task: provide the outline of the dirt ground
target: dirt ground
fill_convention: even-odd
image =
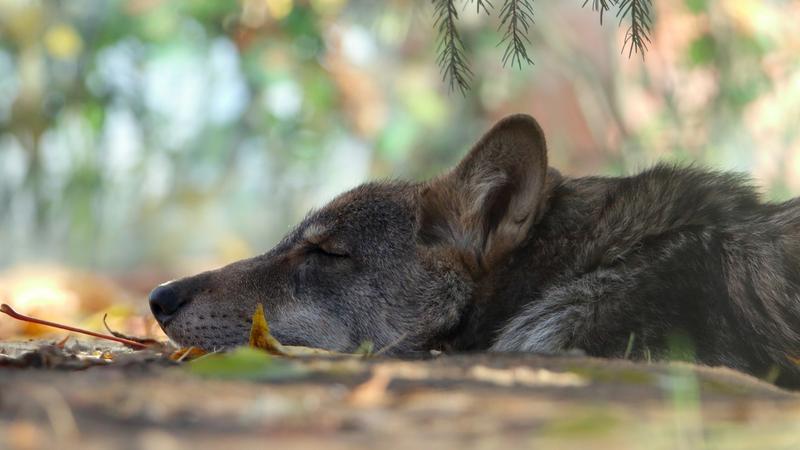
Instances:
[[[285,363],[293,370],[268,382],[257,377],[202,376],[188,364],[111,349],[119,354],[115,361],[77,370],[78,364],[29,358],[25,364],[14,363],[33,343],[0,342],[0,388],[0,449],[50,448],[211,449],[238,448],[373,448],[396,449],[443,448],[471,449],[512,447],[634,449],[717,448],[800,449],[800,396],[726,369],[712,369],[683,364],[639,364],[626,361],[608,361],[576,356],[550,357],[527,355],[442,355],[421,360],[347,357],[319,357],[295,359]]]

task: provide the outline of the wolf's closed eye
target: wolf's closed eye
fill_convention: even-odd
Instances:
[[[308,253],[321,255],[322,256],[334,258],[347,258],[350,256],[345,250],[326,245],[314,244],[309,244],[307,248]]]

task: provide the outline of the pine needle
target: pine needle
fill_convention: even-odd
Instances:
[[[463,1],[464,7],[474,4],[478,14],[483,13],[489,15],[494,6],[490,0],[431,0],[434,7],[434,25],[438,33],[437,56],[437,63],[440,67],[443,81],[447,83],[451,91],[458,89],[464,96],[469,88],[473,74],[469,66],[464,42],[456,26],[459,17],[457,3]],[[533,0],[505,0],[499,12],[500,29],[505,31],[498,45],[505,45],[502,61],[504,66],[516,66],[521,70],[523,63],[531,65],[535,64],[528,52],[528,46],[531,42],[528,34],[534,23]],[[653,23],[652,8],[652,0],[591,0],[591,9],[599,13],[601,26],[605,15],[613,7],[619,7],[616,14],[620,26],[627,21],[628,25],[621,52],[627,49],[629,58],[635,53],[644,56],[650,43]],[[582,7],[589,5],[590,0],[583,0]]]
[[[622,50],[623,54],[627,46],[630,58],[635,51],[636,54],[641,53],[643,58],[651,42],[650,37],[652,26],[652,9],[651,0],[619,0],[620,7],[617,13],[621,25],[625,18],[629,18],[630,24],[626,32]]]
[[[600,19],[601,27],[603,23],[604,13],[609,11],[610,7],[617,5],[618,0],[592,0],[592,11],[599,11]],[[585,7],[589,2],[589,0],[585,0],[581,7]]]
[[[443,80],[448,83],[451,91],[457,89],[464,95],[469,88],[472,73],[468,64],[462,39],[456,27],[456,22],[458,18],[458,11],[456,5],[456,0],[432,0],[434,5],[435,26],[439,34],[438,53],[437,62],[441,69]]]
[[[489,9],[493,9],[494,7],[492,3],[490,1],[486,0],[469,0],[468,4],[469,3],[476,3],[476,10],[479,15],[482,9],[484,13],[488,15],[489,13]]]
[[[499,44],[507,44],[502,59],[504,67],[510,62],[512,67],[515,65],[521,70],[523,61],[531,66],[534,63],[528,54],[527,44],[531,44],[527,34],[531,25],[534,23],[533,14],[532,0],[505,0],[504,4],[500,12],[500,28],[505,27],[506,30]]]

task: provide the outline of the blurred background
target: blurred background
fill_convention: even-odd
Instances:
[[[603,24],[583,1],[535,1],[536,23],[529,36],[534,67],[503,68],[496,10],[491,17],[477,14],[473,4],[465,6],[459,23],[475,77],[467,95],[449,91],[436,65],[436,43],[431,2],[426,0],[69,0],[0,0],[0,297],[24,312],[98,328],[101,314],[109,311],[117,327],[138,334],[154,333],[144,299],[149,288],[171,278],[217,266],[267,250],[311,208],[370,178],[424,179],[455,163],[487,127],[506,114],[524,111],[537,117],[548,134],[551,164],[567,175],[628,174],[663,159],[751,173],[769,199],[780,200],[800,194],[800,0],[655,0],[653,42],[645,58],[621,54],[624,33],[611,12]],[[0,318],[0,337],[41,332]]]

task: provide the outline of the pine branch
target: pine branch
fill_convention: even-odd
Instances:
[[[468,91],[472,73],[469,68],[465,53],[464,45],[455,24],[458,19],[458,12],[455,4],[456,0],[432,0],[434,4],[434,12],[435,20],[434,25],[437,29],[439,36],[437,63],[441,68],[443,80],[449,83],[450,90],[457,88],[464,94]],[[479,6],[483,3],[479,0]]]
[[[625,47],[629,47],[629,59],[634,52],[641,53],[643,57],[648,48],[648,44],[651,43],[650,36],[652,25],[652,0],[619,0],[620,8],[616,15],[620,20],[620,26],[626,17],[630,17],[630,25],[626,32],[622,52],[624,52]]]
[[[521,69],[522,63],[533,64],[533,62],[528,55],[526,43],[530,43],[527,33],[533,21],[533,15],[532,0],[505,0],[502,8],[500,12],[500,28],[505,27],[506,31],[499,44],[507,44],[502,60],[505,67],[510,60],[512,68],[515,64]]]
[[[434,6],[435,27],[438,33],[437,62],[441,69],[443,81],[447,82],[451,91],[457,89],[464,95],[469,88],[472,74],[469,66],[463,41],[456,27],[459,18],[456,2],[464,2],[464,6],[475,4],[478,15],[482,12],[489,15],[494,6],[491,0],[431,0]],[[528,53],[527,45],[531,43],[527,33],[534,22],[533,0],[504,0],[499,16],[500,22],[499,29],[505,29],[503,36],[498,45],[506,45],[502,58],[503,66],[514,65],[521,69],[523,63],[534,64]],[[604,16],[613,7],[619,7],[616,13],[620,26],[629,18],[630,22],[626,31],[621,53],[628,47],[629,58],[635,53],[644,55],[648,49],[653,22],[652,13],[652,0],[591,0],[592,10],[599,12],[601,25],[603,24]],[[583,0],[582,7],[586,7],[590,0]]]
[[[489,15],[489,9],[493,9],[494,7],[492,3],[488,0],[468,0],[469,3],[476,3],[476,9],[477,13],[481,13],[481,8],[485,14]],[[488,4],[488,9],[487,7]]]
[[[599,11],[600,15],[600,21],[601,27],[603,23],[604,13],[608,11],[611,6],[616,6],[618,0],[592,0],[592,11]],[[589,0],[584,0],[582,7],[584,7],[588,4]]]

